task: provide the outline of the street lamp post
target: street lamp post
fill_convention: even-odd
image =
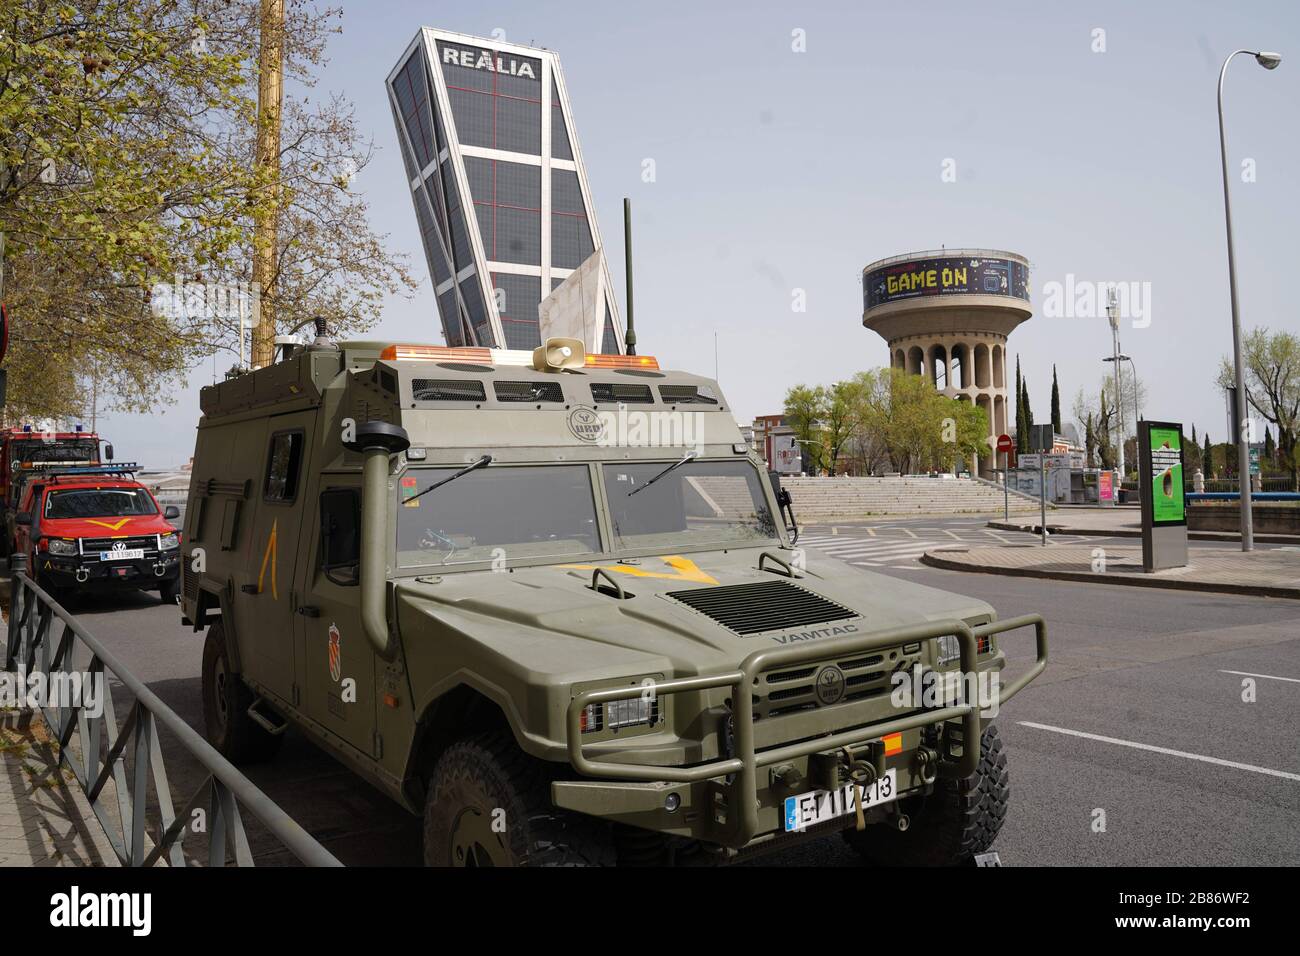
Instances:
[[[1249,469],[1248,434],[1243,426],[1248,405],[1244,384],[1244,375],[1230,200],[1228,157],[1223,108],[1223,88],[1227,69],[1233,57],[1242,53],[1253,55],[1261,66],[1271,71],[1281,63],[1281,54],[1237,49],[1224,60],[1218,83],[1218,117],[1220,137],[1228,260],[1234,356],[1234,373],[1236,392],[1234,415],[1238,456],[1238,473],[1242,551],[1253,551],[1253,533]]]
[[[1119,362],[1120,348],[1118,322],[1119,318],[1116,292],[1111,288],[1107,308],[1107,314],[1112,331],[1113,349],[1113,357],[1105,361],[1114,361],[1115,405],[1115,416],[1119,426],[1117,432],[1117,449],[1121,488],[1126,472],[1124,450],[1124,416]]]

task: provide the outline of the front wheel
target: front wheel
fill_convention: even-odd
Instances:
[[[249,717],[248,710],[254,701],[254,696],[238,675],[232,671],[223,625],[218,621],[208,628],[203,652],[201,686],[206,738],[219,752],[233,763],[250,763],[272,757],[281,745],[282,735],[269,733]]]
[[[967,866],[975,855],[985,852],[991,847],[1004,823],[1009,804],[1010,788],[1006,756],[996,727],[990,723],[981,734],[981,757],[974,774],[963,780],[939,778],[931,794],[904,800],[901,809],[911,817],[909,829],[900,831],[885,824],[872,825],[861,831],[844,831],[844,838],[867,862],[877,865],[925,866]]]
[[[179,578],[173,579],[165,579],[160,582],[159,591],[161,603],[165,605],[176,605],[179,593]]]
[[[453,743],[439,758],[428,784],[423,823],[425,864],[429,866],[480,867],[520,866],[547,867],[614,865],[614,851],[608,825],[553,808],[545,765],[523,753],[508,733],[494,731]]]

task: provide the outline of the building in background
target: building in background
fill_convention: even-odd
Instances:
[[[400,147],[447,344],[526,349],[539,345],[538,307],[542,300],[602,246],[558,56],[551,51],[426,28],[418,33],[386,80]],[[604,329],[599,346],[604,353],[622,353],[622,327],[603,255],[599,264],[604,273]]]
[[[1031,316],[1028,260],[1014,253],[982,249],[941,249],[892,257],[868,264],[863,271],[864,326],[881,335],[888,343],[891,366],[928,377],[943,394],[960,401],[970,401],[986,412],[993,441],[1011,426],[1007,392],[1007,339],[1012,330]],[[991,474],[995,456],[992,451],[970,467],[986,475]]]

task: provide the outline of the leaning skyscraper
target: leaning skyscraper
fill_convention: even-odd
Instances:
[[[592,200],[576,137],[558,55],[546,50],[425,28],[414,38],[387,79],[390,102],[447,345],[526,349],[540,345],[538,304],[601,247]],[[596,343],[605,354],[622,352],[621,323],[603,255],[599,262],[605,299],[602,343]]]

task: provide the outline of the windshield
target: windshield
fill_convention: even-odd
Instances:
[[[624,550],[649,548],[674,549],[700,546],[752,544],[777,538],[776,526],[764,498],[757,469],[745,461],[689,461],[650,484],[671,462],[605,464],[602,469],[617,549]]]
[[[423,468],[407,472],[400,480],[397,528],[398,564],[403,567],[440,566],[490,561],[512,562],[520,558],[581,556],[600,551],[595,505],[589,470],[586,465],[508,466],[493,464],[467,473],[417,498],[421,492],[459,470],[455,468]]]
[[[58,440],[48,441],[29,440],[14,443],[14,460],[20,462],[59,462],[98,461],[98,443],[92,440]]]
[[[68,518],[117,517],[157,514],[157,510],[152,498],[144,489],[121,488],[73,489],[51,491],[46,497],[43,515],[52,519]]]

